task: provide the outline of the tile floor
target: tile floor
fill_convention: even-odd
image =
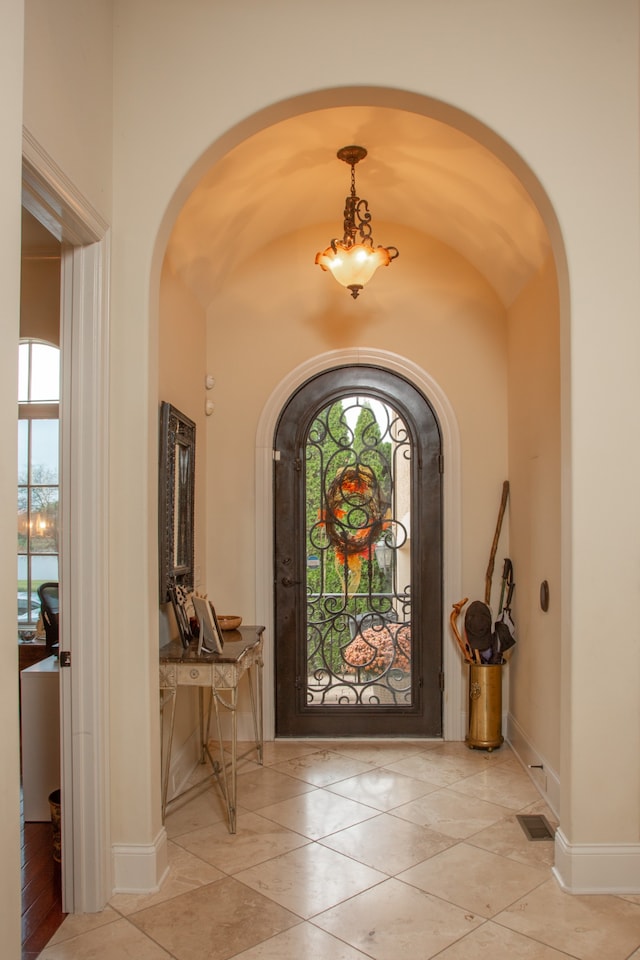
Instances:
[[[519,812],[540,812],[556,825],[526,773],[506,745],[496,752],[470,751],[461,743],[343,741],[266,743],[264,767],[243,760],[238,783],[238,827],[236,836],[229,835],[216,787],[208,788],[175,805],[166,822],[171,870],[159,893],[147,896],[115,895],[102,914],[68,916],[41,955],[41,960],[303,960],[523,960],[640,960],[640,896],[573,896],[563,893],[550,872],[554,843],[528,841],[514,816]]]

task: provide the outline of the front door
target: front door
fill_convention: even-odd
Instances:
[[[372,366],[345,366],[320,374],[303,385],[289,400],[278,423],[275,440],[274,555],[276,690],[276,734],[281,737],[390,736],[438,737],[442,732],[442,573],[441,440],[436,416],[422,393],[399,375]]]

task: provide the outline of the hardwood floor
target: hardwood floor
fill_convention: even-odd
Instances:
[[[60,864],[54,861],[52,850],[52,827],[50,822],[22,822],[22,960],[35,960],[62,922],[65,916],[62,910],[61,877]]]
[[[55,862],[53,857],[52,826],[50,822],[25,822],[21,810],[22,924],[22,960],[35,960],[58,928],[66,915],[62,912],[61,865]],[[19,643],[19,653],[20,671],[48,657],[50,653],[43,642]]]

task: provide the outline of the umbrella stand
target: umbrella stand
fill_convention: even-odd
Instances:
[[[502,723],[502,664],[484,664],[470,663],[469,668],[469,720],[466,744],[471,749],[485,749],[489,752],[500,746],[505,741],[501,731]]]
[[[483,663],[471,662],[469,666],[469,722],[466,743],[470,749],[485,749],[490,752],[505,742],[502,733],[502,663]],[[490,605],[492,580],[496,553],[509,494],[509,481],[504,481],[500,507],[485,580],[485,604]]]

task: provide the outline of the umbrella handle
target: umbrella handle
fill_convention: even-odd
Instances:
[[[462,609],[468,601],[468,597],[454,604],[450,617],[450,623],[454,634],[464,659],[467,663],[475,662],[474,654],[467,641],[462,638],[457,625],[458,618]]]

